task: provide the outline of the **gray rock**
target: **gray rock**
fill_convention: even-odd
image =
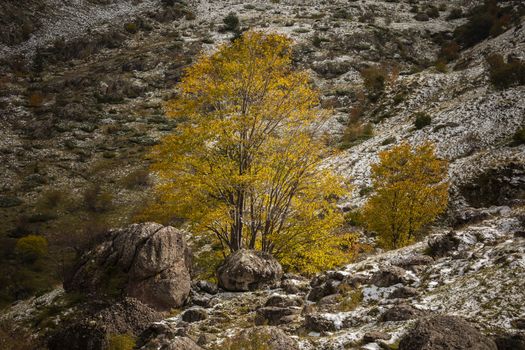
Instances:
[[[75,291],[92,294],[121,293],[127,296],[133,297],[158,310],[168,310],[181,306],[185,301],[190,291],[189,258],[189,253],[184,237],[184,233],[172,227],[167,227],[154,223],[135,224],[123,229],[108,231],[104,241],[82,256],[79,262],[64,282],[64,288],[68,291]],[[107,286],[111,286],[112,290],[108,290]]]
[[[370,343],[374,342],[378,340],[388,340],[392,337],[391,336],[390,334],[378,331],[371,331],[373,332],[368,332],[364,334],[363,338],[363,342],[366,343]]]
[[[206,281],[202,280],[196,283],[196,287],[200,290],[206,293],[214,295],[218,293],[218,288],[216,284]]]
[[[402,287],[398,288],[391,293],[388,297],[390,299],[401,299],[410,298],[418,295],[418,293],[417,289],[411,287],[401,286]]]
[[[403,336],[399,344],[399,350],[447,350],[451,349],[460,350],[469,350],[473,349],[480,350],[497,350],[496,344],[490,339],[481,334],[473,325],[461,318],[453,316],[440,315],[418,320],[414,327]]]
[[[307,300],[316,302],[320,300],[324,297],[330,295],[338,293],[338,286],[342,283],[338,280],[334,279],[326,280],[326,281],[314,286],[307,296]],[[316,284],[320,282],[312,282]]]
[[[295,296],[287,296],[275,294],[275,295],[270,296],[265,303],[265,306],[270,307],[268,306],[285,307],[295,307],[302,306],[304,303],[303,299],[299,297]]]
[[[394,306],[383,313],[380,318],[381,322],[394,321],[404,321],[414,319],[422,316],[423,312],[412,307],[412,306],[403,304]]]
[[[525,335],[517,333],[518,334],[502,334],[497,336],[494,340],[497,346],[497,350],[525,350]]]
[[[406,283],[405,275],[406,271],[401,268],[392,266],[384,268],[377,272],[373,274],[370,283],[378,287],[389,287],[396,284],[402,283]]]
[[[282,320],[284,317],[289,316],[300,313],[300,309],[296,309],[285,307],[268,306],[257,309],[256,313],[255,322],[256,325],[278,325],[284,323],[288,323]],[[287,318],[286,321],[290,321]]]
[[[319,332],[336,331],[337,329],[336,325],[333,320],[328,319],[319,314],[309,314],[305,316],[305,327],[309,330]]]
[[[217,275],[220,287],[230,291],[248,291],[274,286],[278,284],[283,274],[281,266],[275,258],[264,252],[248,250],[239,250],[228,257],[222,265],[217,269]]]
[[[208,317],[207,312],[202,308],[193,308],[186,310],[182,315],[182,320],[189,323],[196,322],[204,320]]]
[[[429,253],[432,257],[436,258],[446,256],[450,252],[457,249],[459,245],[460,241],[455,232],[451,231],[445,235],[434,237],[428,240],[428,247]]]

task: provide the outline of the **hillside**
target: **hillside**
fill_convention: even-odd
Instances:
[[[53,338],[56,349],[72,346],[58,333],[77,332],[97,340],[99,318],[105,333],[133,333],[138,348],[194,349],[260,349],[243,338],[270,341],[264,349],[396,349],[418,320],[442,314],[462,317],[482,333],[473,332],[471,338],[499,349],[525,349],[523,286],[525,262],[524,219],[525,181],[525,30],[523,23],[525,8],[521,1],[498,1],[498,12],[482,1],[456,0],[438,3],[424,0],[304,1],[159,0],[7,1],[0,4],[0,152],[2,184],[0,195],[0,322],[0,343],[15,349],[14,344],[27,336],[42,348]],[[61,283],[90,248],[116,249],[108,240],[107,230],[136,223],[149,205],[159,202],[153,191],[157,178],[147,170],[152,161],[151,149],[167,135],[176,131],[179,121],[166,116],[165,103],[180,94],[177,88],[186,67],[249,29],[286,35],[293,40],[293,67],[308,71],[313,86],[321,92],[321,106],[331,111],[323,130],[332,153],[322,164],[350,181],[354,189],[338,200],[337,206],[346,214],[345,228],[359,232],[359,248],[353,263],[312,277],[285,273],[279,283],[254,291],[234,292],[196,281],[198,269],[189,267],[185,243],[178,242],[174,249],[183,249],[174,275],[188,267],[187,298],[181,306],[160,314],[130,300],[121,305],[123,317],[115,321],[110,302],[91,303],[74,293],[64,292]],[[379,153],[405,142],[418,146],[428,141],[435,143],[437,155],[449,162],[450,199],[447,209],[413,245],[388,252],[376,247],[376,238],[352,218],[372,194],[371,165],[378,161]],[[15,252],[17,239],[35,234],[46,238],[50,253],[37,267],[21,264]],[[208,254],[187,232],[180,234],[193,250],[194,261]],[[516,79],[507,84],[508,76],[495,74],[515,62]],[[65,326],[92,319],[97,331]],[[155,265],[151,278],[157,281],[166,268]],[[169,218],[161,224],[179,226],[178,218]],[[504,60],[497,68],[490,59],[498,55]]]

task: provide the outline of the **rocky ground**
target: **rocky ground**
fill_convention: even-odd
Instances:
[[[231,341],[243,339],[243,332],[266,329],[279,334],[280,341],[292,344],[290,348],[307,349],[397,349],[402,338],[414,325],[417,320],[427,320],[439,315],[450,315],[463,317],[484,334],[498,343],[516,341],[516,347],[498,347],[498,349],[521,349],[525,343],[524,322],[525,309],[523,303],[525,284],[525,231],[523,210],[506,207],[493,208],[491,218],[458,229],[436,228],[428,238],[417,244],[397,250],[369,255],[339,270],[323,273],[310,280],[300,276],[286,274],[273,286],[254,291],[228,292],[208,282],[194,282],[186,305],[171,311],[172,315],[150,326],[145,310],[141,310],[142,319],[129,321],[143,333],[139,338],[143,349],[191,340],[204,349],[237,349]],[[22,327],[30,325],[41,334],[48,333],[82,306],[63,307],[60,312],[44,315],[45,322],[35,324],[35,320],[58,304],[63,306],[67,297],[60,288],[48,294],[18,304],[2,317],[3,321],[15,322]],[[108,323],[99,313],[94,322],[113,327],[121,312],[112,310],[113,321]],[[287,347],[269,347],[269,349],[287,349]],[[433,331],[432,327],[427,325],[425,329]],[[144,309],[151,310],[136,301]]]
[[[450,16],[456,8],[465,13],[480,1],[342,1],[208,1],[112,0],[66,1],[42,0],[34,1],[5,1],[0,7],[0,155],[2,183],[0,187],[0,238],[7,250],[15,238],[28,233],[43,233],[58,247],[70,246],[70,239],[129,224],[150,199],[147,152],[164,135],[176,128],[176,122],[164,116],[163,103],[173,97],[184,68],[202,51],[208,52],[235,36],[222,21],[232,11],[239,16],[241,27],[283,33],[295,40],[295,65],[310,71],[314,84],[322,91],[322,106],[333,109],[333,117],[326,130],[338,152],[325,162],[356,184],[354,194],[341,202],[343,210],[353,210],[363,203],[370,191],[369,171],[379,152],[405,140],[417,144],[429,140],[435,143],[439,154],[450,161],[451,209],[429,238],[405,249],[364,256],[361,261],[311,279],[286,274],[278,286],[251,292],[225,292],[212,285],[194,283],[188,303],[174,308],[169,316],[133,300],[115,308],[138,310],[146,317],[132,320],[145,349],[170,342],[176,348],[231,349],[244,338],[260,338],[284,349],[366,349],[397,348],[403,335],[422,317],[438,314],[464,316],[503,349],[514,349],[507,337],[515,332],[523,349],[523,276],[525,265],[522,211],[525,185],[525,145],[516,145],[512,136],[525,125],[524,85],[499,90],[490,85],[485,57],[493,52],[525,60],[525,29],[521,23],[462,52],[444,68],[433,66],[443,41],[452,38],[454,29],[468,21],[462,16]],[[72,320],[86,302],[57,288],[50,293],[15,304],[2,314],[1,321],[18,325],[34,337],[53,331],[58,320]],[[367,99],[360,70],[378,64],[389,73],[384,93],[374,101]],[[107,319],[110,305],[90,305],[87,317]],[[431,115],[430,124],[418,129],[413,126],[417,112]],[[369,132],[344,142],[349,125],[361,130],[368,125]],[[439,13],[423,18],[433,5]],[[130,330],[116,327],[113,333]]]

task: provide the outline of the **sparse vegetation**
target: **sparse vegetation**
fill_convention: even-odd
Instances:
[[[15,248],[15,252],[24,262],[29,263],[33,263],[40,259],[44,257],[48,254],[48,243],[46,238],[41,236],[34,235],[31,235],[18,239]]]
[[[427,114],[423,112],[418,112],[420,113],[416,113],[414,123],[414,125],[417,130],[419,130],[431,124],[432,119],[431,119],[430,115]]]
[[[240,30],[240,21],[236,13],[232,12],[230,12],[223,20],[224,26],[224,30],[227,31],[236,32]]]
[[[516,145],[521,145],[525,144],[525,127],[516,131],[516,132],[513,137],[513,143]]]
[[[108,350],[133,350],[136,344],[135,340],[133,336],[128,334],[113,334],[108,336]]]
[[[499,35],[509,28],[512,23],[519,22],[520,12],[523,11],[523,5],[518,5],[517,10],[512,6],[502,7],[499,5],[497,0],[485,0],[484,4],[476,7],[469,13],[467,23],[457,28],[454,33],[455,40],[464,47],[470,47],[491,36],[494,37]]]
[[[498,54],[494,54],[486,58],[489,66],[489,76],[492,84],[499,89],[505,89],[514,85],[525,85],[525,62],[514,58],[509,58],[507,63],[502,56]]]

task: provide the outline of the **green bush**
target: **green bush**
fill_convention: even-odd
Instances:
[[[41,236],[34,235],[30,235],[18,239],[15,248],[15,252],[23,261],[31,263],[47,255],[48,251],[48,243],[45,237]]]
[[[230,12],[223,20],[224,26],[224,30],[227,31],[237,32],[240,28],[240,21],[236,13],[232,12]]]
[[[126,23],[124,27],[126,31],[132,34],[137,33],[138,29],[138,27],[136,23],[130,22],[131,23]]]
[[[113,334],[108,336],[108,350],[132,350],[135,346],[136,345],[134,337],[128,334]]]
[[[416,114],[416,118],[414,122],[414,125],[417,130],[419,130],[431,124],[431,118],[428,114],[421,112]]]
[[[489,65],[489,76],[492,83],[497,89],[504,89],[514,85],[521,85],[525,84],[525,62],[515,59],[505,62],[503,56],[497,54],[493,54],[486,58]]]

